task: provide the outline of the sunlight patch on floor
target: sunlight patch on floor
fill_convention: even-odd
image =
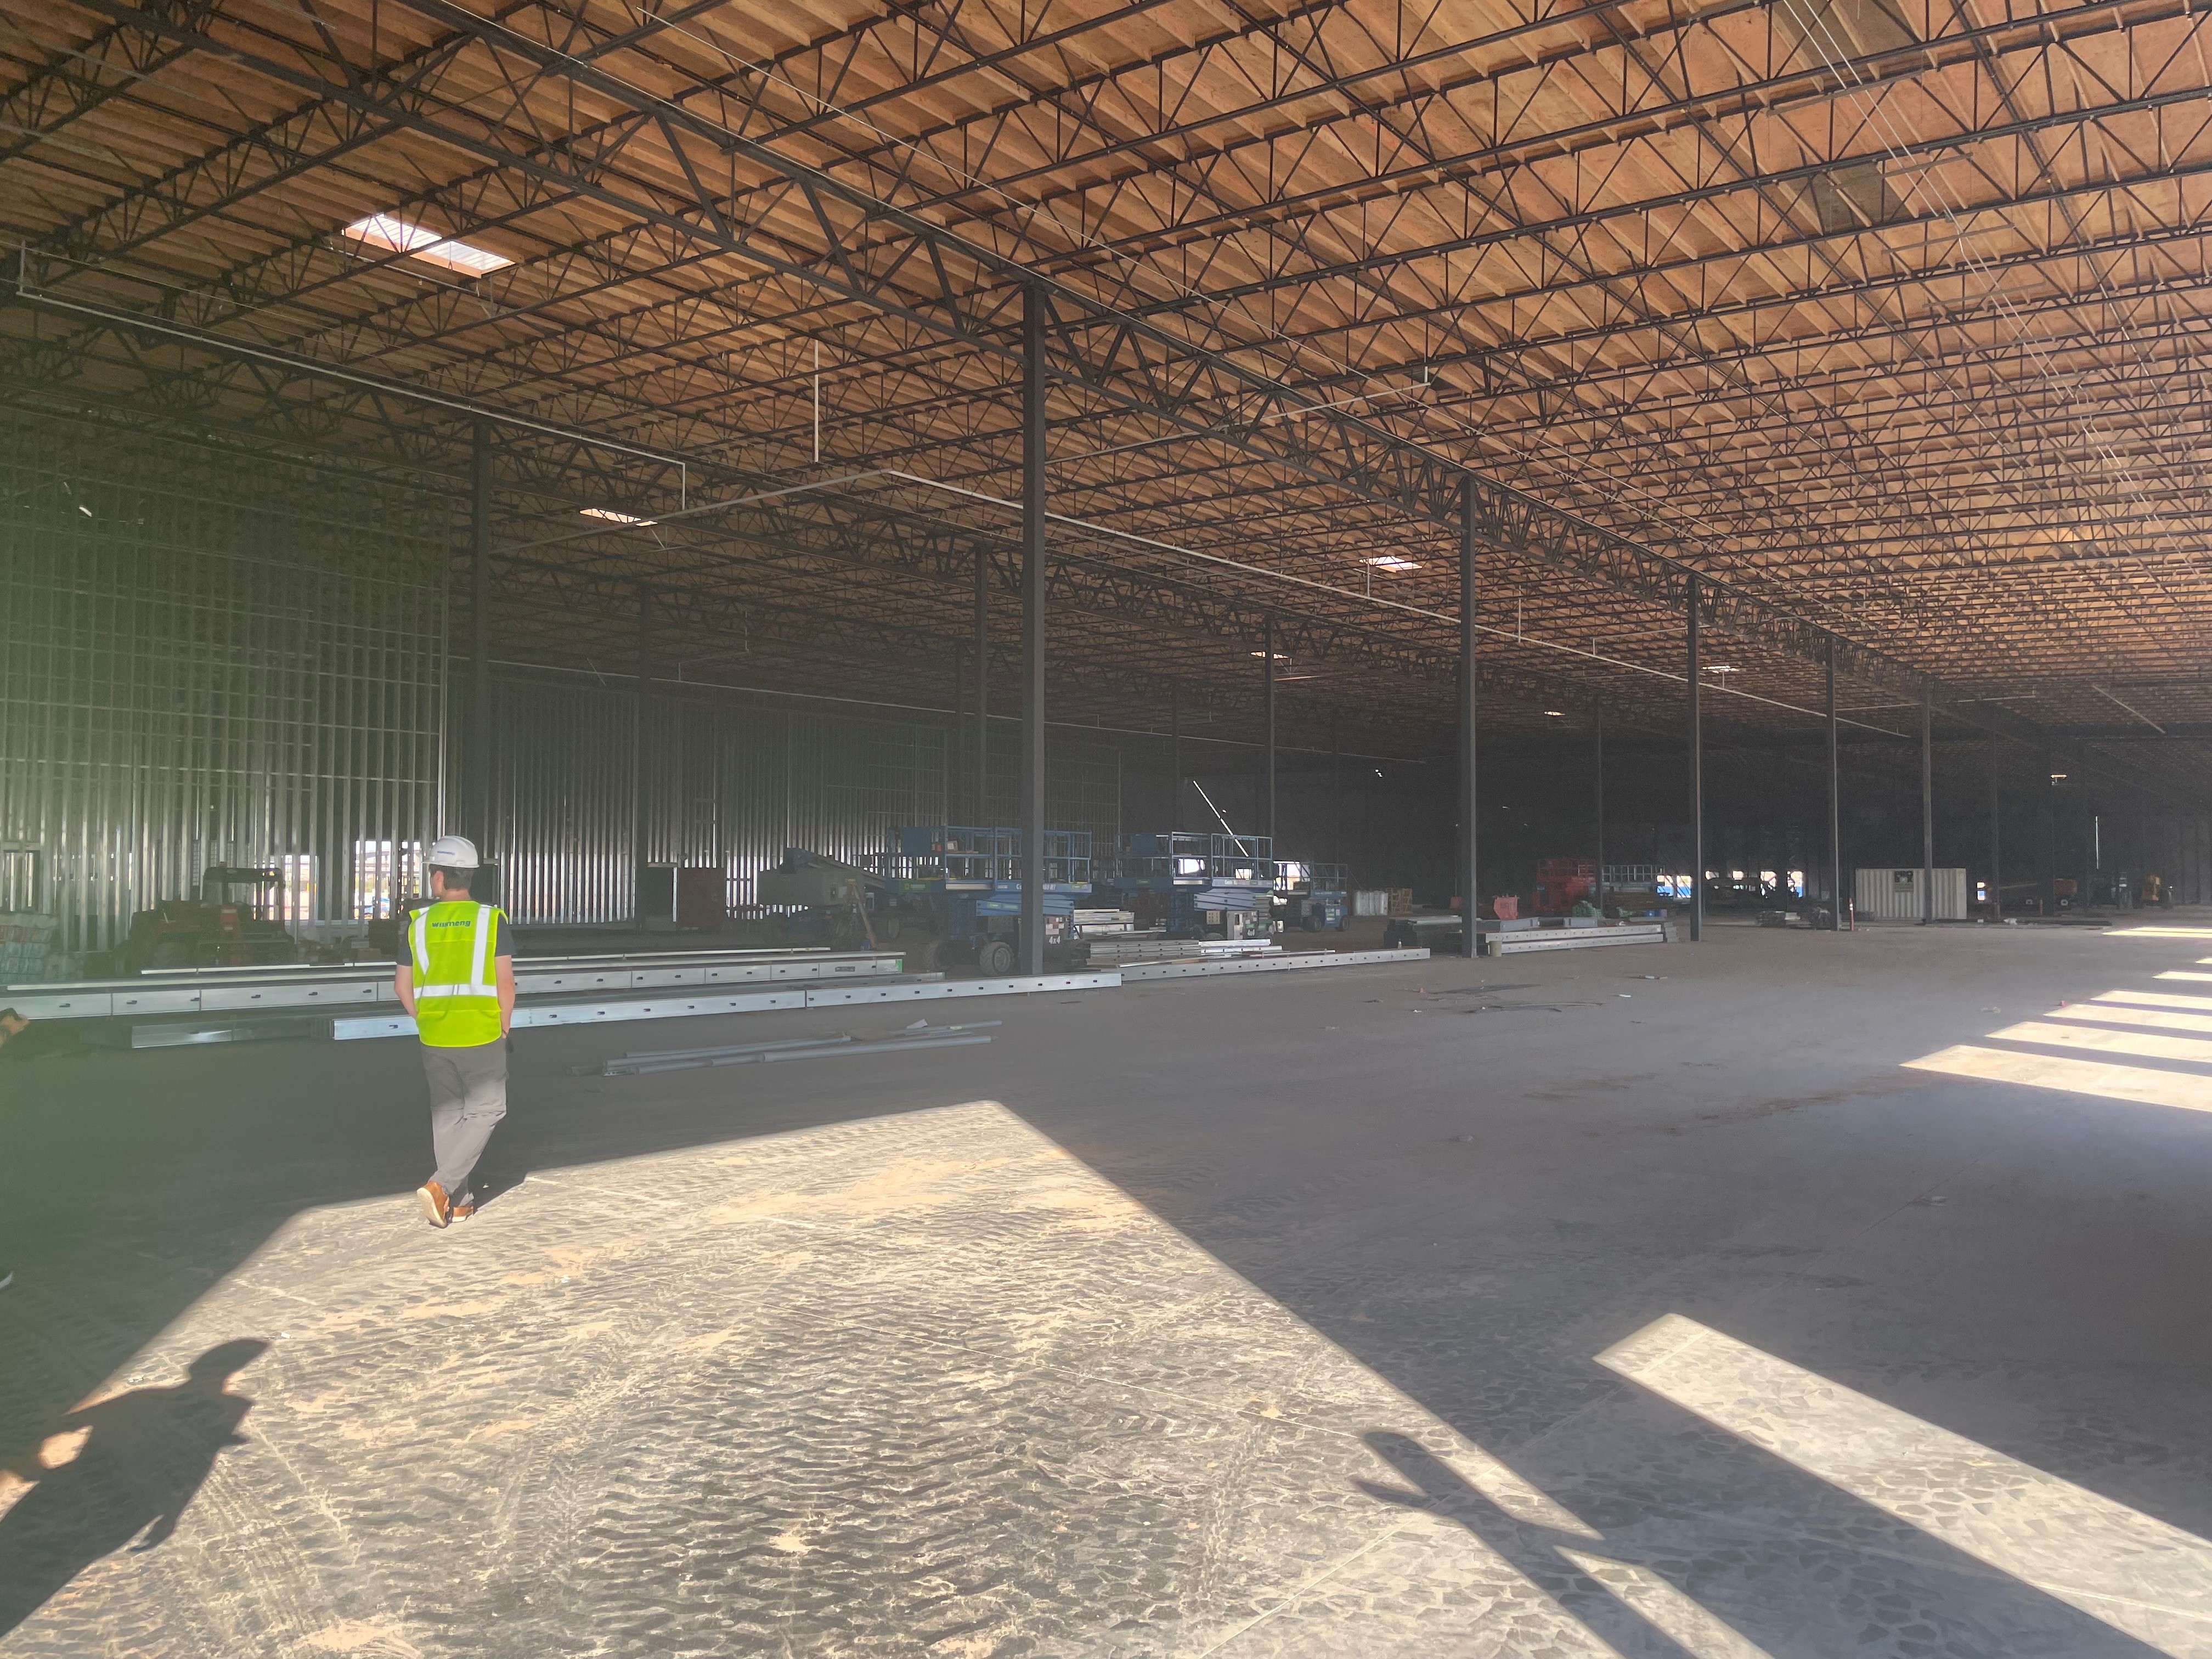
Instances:
[[[2097,1097],[2118,1101],[2194,1110],[2212,1110],[2212,1078],[2164,1072],[2149,1068],[1964,1045],[1956,1045],[1904,1064],[1909,1069]]]
[[[1600,1364],[1866,1503],[2176,1659],[2203,1659],[2212,1651],[2212,1543],[1813,1373],[1680,1315],[1668,1315],[1597,1356]]]
[[[2135,990],[2117,990],[2098,994],[2087,1006],[2133,1005],[2212,1012],[2212,996]]]
[[[2026,1043],[2212,1064],[2212,1038],[2166,1036],[2149,1031],[2122,1030],[2088,1025],[2072,1026],[2031,1020],[1989,1033],[1990,1040]]]

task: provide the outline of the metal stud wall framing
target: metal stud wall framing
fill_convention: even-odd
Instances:
[[[0,841],[36,867],[34,905],[62,918],[65,949],[95,951],[118,944],[132,913],[162,898],[194,896],[206,866],[310,857],[300,890],[307,920],[343,920],[356,909],[356,856],[362,844],[418,841],[436,816],[444,691],[443,515],[405,490],[345,483],[183,443],[118,439],[91,425],[12,416],[0,422]]]

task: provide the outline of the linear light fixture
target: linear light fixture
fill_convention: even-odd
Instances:
[[[605,508],[585,507],[579,510],[580,515],[626,526],[640,526],[653,522],[645,518]]]
[[[1364,563],[1374,568],[1395,572],[1415,570],[1423,568],[1419,562],[1397,555],[1383,555],[1367,557]]]
[[[344,234],[358,240],[407,255],[469,276],[484,276],[511,265],[514,261],[485,249],[446,237],[434,231],[386,214],[374,214],[346,226]]]

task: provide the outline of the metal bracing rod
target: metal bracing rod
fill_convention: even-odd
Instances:
[[[1830,876],[1829,889],[1833,927],[1839,930],[1844,927],[1844,896],[1841,885],[1839,752],[1834,653],[1832,647],[1825,664],[1827,807],[1827,848]]]
[[[1933,708],[1931,697],[1923,690],[1920,711],[1920,785],[1923,848],[1922,896],[1923,923],[1932,924],[1935,919],[1933,878],[1935,866],[1932,770],[1932,729]]]
[[[1022,496],[1024,665],[1022,753],[1023,903],[1019,921],[1020,972],[1033,976],[1044,971],[1046,550],[1047,531],[1047,432],[1044,296],[1040,289],[1024,289],[1022,325],[1024,366],[1022,407],[1024,462]]]
[[[1686,635],[1686,678],[1687,695],[1688,780],[1692,854],[1690,937],[1692,942],[1701,940],[1705,897],[1705,847],[1704,821],[1703,755],[1700,701],[1702,668],[1700,661],[1700,579],[1694,574],[1689,578]]]
[[[289,41],[287,57],[268,56],[116,0],[86,0],[95,12],[176,40],[209,42],[238,68],[343,106],[376,113],[461,154],[498,164],[672,234],[715,246],[911,324],[1005,355],[1005,321],[1014,293],[1032,294],[1047,311],[1038,349],[1054,352],[1054,372],[1155,418],[1224,436],[1274,464],[1440,521],[1449,518],[1468,471],[1344,410],[1324,410],[1304,392],[1060,284],[1046,283],[1013,262],[550,46],[542,46],[447,0],[409,0],[413,9],[510,55],[649,119],[681,160],[694,145],[717,177],[738,159],[788,181],[781,200],[811,230],[812,249],[759,228],[787,218],[771,211],[736,222],[697,181],[705,175],[686,160],[695,193],[656,206],[626,196],[620,176],[564,152],[524,155],[484,135],[483,116],[448,121],[431,98],[396,112],[348,65],[319,69],[313,54]],[[1490,537],[1672,605],[1679,603],[1686,568],[1652,550],[1493,481],[1486,481],[1483,519]],[[1711,584],[1706,600],[1717,621],[1807,655],[1820,631],[1753,596]],[[1917,682],[1916,672],[1857,647],[1855,675]],[[852,261],[856,218],[872,230],[882,258],[865,269]],[[1000,287],[963,291],[953,272],[990,272]],[[916,288],[895,289],[874,270],[893,271]]]
[[[1462,520],[1458,561],[1459,595],[1459,640],[1457,760],[1458,784],[1458,853],[1456,878],[1462,909],[1460,955],[1472,960],[1479,952],[1480,883],[1477,757],[1478,623],[1476,618],[1478,538],[1475,507],[1476,483],[1471,476],[1466,482],[1466,509]]]

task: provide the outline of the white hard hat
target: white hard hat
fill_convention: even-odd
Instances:
[[[444,836],[434,841],[428,850],[427,863],[430,867],[461,870],[473,870],[479,867],[479,857],[474,843],[462,836]]]

